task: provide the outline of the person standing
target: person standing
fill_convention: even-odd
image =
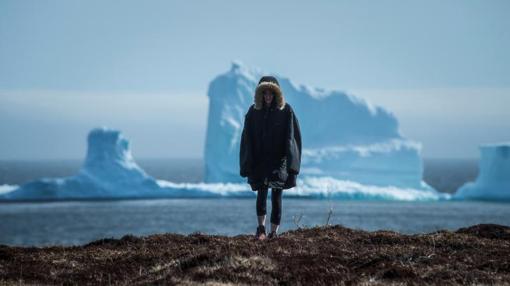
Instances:
[[[254,102],[246,113],[240,143],[240,149],[239,160],[241,177],[247,177],[247,181],[253,191],[257,191],[256,209],[258,224],[255,235],[256,239],[262,240],[266,238],[265,220],[266,216],[266,205],[268,189],[271,188],[271,199],[272,205],[270,221],[271,229],[267,237],[272,238],[276,237],[281,220],[282,208],[282,193],[284,189],[289,189],[296,186],[296,180],[300,170],[301,160],[301,133],[297,117],[291,105],[286,101],[278,81],[274,76],[267,75],[261,77],[255,89]]]

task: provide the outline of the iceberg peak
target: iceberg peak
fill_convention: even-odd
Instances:
[[[238,60],[233,60],[231,64],[231,71],[233,71],[234,72],[239,70],[243,68],[241,67],[244,67],[244,65],[242,61]]]
[[[250,81],[255,81],[257,76],[257,74],[262,74],[262,71],[259,69],[252,69],[245,65],[242,61],[238,60],[233,60],[231,64],[231,67],[229,71],[226,75],[229,75],[235,78],[241,79],[246,79]]]
[[[135,171],[134,178],[146,179],[147,175],[137,164],[133,158],[130,147],[130,143],[119,130],[114,129],[103,126],[91,130],[87,137],[87,151],[85,160],[80,172],[89,176],[100,177],[116,175],[124,175],[124,170],[131,170]]]
[[[101,161],[127,160],[130,152],[129,147],[129,142],[119,131],[104,126],[99,128],[95,128],[90,131],[87,137],[87,152],[85,164],[89,164]]]

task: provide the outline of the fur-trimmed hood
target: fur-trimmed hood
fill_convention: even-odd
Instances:
[[[263,108],[264,100],[263,96],[262,91],[266,89],[271,89],[275,94],[274,100],[276,100],[276,105],[278,109],[282,110],[285,106],[285,99],[282,91],[275,77],[269,76],[263,76],[259,82],[256,88],[254,98],[254,108],[258,110]]]

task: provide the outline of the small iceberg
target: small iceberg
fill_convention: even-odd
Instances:
[[[510,142],[506,143],[490,144],[480,146],[479,174],[475,181],[467,183],[458,189],[454,195],[453,199],[491,200],[510,201]]]

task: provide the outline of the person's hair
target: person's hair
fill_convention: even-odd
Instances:
[[[254,102],[254,108],[258,110],[262,108],[265,105],[263,101],[264,101],[262,91],[266,89],[269,89],[274,92],[274,96],[272,101],[276,101],[277,108],[281,110],[285,107],[285,99],[282,91],[277,80],[274,76],[263,76],[260,80],[257,86],[255,91]]]

